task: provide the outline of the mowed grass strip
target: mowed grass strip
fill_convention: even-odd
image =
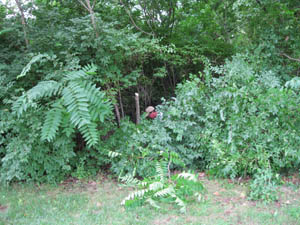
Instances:
[[[67,181],[62,184],[57,186],[43,185],[39,186],[27,184],[17,184],[10,187],[0,187],[0,224],[10,225],[11,224],[72,224],[76,225],[103,224],[111,225],[142,224],[177,224],[251,224],[288,224],[295,225],[300,224],[300,192],[299,187],[295,188],[285,186],[280,189],[280,198],[278,202],[267,203],[248,201],[246,195],[247,190],[245,186],[230,183],[226,180],[210,180],[206,178],[201,179],[208,191],[201,203],[192,202],[188,204],[187,214],[180,214],[178,208],[173,205],[162,203],[160,210],[153,209],[148,205],[127,209],[120,205],[121,200],[133,189],[121,187],[112,180],[103,177],[93,181]]]

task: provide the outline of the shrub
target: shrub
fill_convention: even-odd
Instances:
[[[6,183],[16,181],[21,181],[25,180],[29,181],[48,182],[54,183],[64,178],[71,171],[70,160],[75,156],[74,149],[75,146],[72,137],[67,137],[60,131],[57,139],[50,143],[43,142],[40,135],[42,127],[43,114],[41,111],[31,112],[18,119],[9,112],[1,111],[1,121],[0,130],[2,131],[0,148],[1,156],[0,181]]]
[[[0,135],[1,173],[0,178],[2,182],[9,182],[17,180],[31,180],[41,182],[56,182],[71,174],[72,170],[76,169],[77,173],[82,172],[84,165],[89,166],[87,158],[91,158],[95,159],[97,156],[95,149],[99,147],[101,133],[101,129],[98,129],[100,124],[111,115],[112,108],[110,102],[103,91],[102,91],[93,84],[92,77],[95,73],[96,69],[95,65],[89,65],[79,70],[67,72],[62,72],[62,76],[57,76],[55,80],[50,80],[42,81],[24,93],[14,101],[12,102],[12,111],[1,111],[0,125],[1,137]],[[80,154],[80,147],[76,145],[76,139],[79,135],[83,149],[87,149],[86,154]],[[28,70],[27,65],[20,76],[25,76]],[[93,172],[90,169],[88,173]]]
[[[223,67],[212,67],[208,62],[204,72],[198,77],[193,75],[190,80],[178,85],[175,98],[169,101],[164,101],[162,105],[157,107],[159,114],[158,118],[152,121],[144,120],[141,125],[130,136],[131,149],[133,156],[139,151],[138,157],[146,155],[153,159],[157,159],[159,151],[169,150],[178,154],[180,158],[189,168],[208,169],[210,174],[219,177],[229,177],[234,178],[239,177],[252,176],[254,180],[250,187],[252,191],[250,197],[256,199],[260,198],[273,199],[272,187],[276,185],[276,178],[280,173],[293,171],[299,169],[300,161],[299,143],[300,145],[299,131],[300,125],[299,98],[296,91],[289,88],[291,84],[294,88],[296,80],[285,87],[272,71],[262,71],[258,73],[253,70],[248,58],[238,54],[231,61],[227,61]],[[144,162],[149,165],[151,159]],[[136,173],[140,175],[139,168]],[[117,150],[121,157],[121,151]]]

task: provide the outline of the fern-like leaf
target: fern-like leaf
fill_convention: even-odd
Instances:
[[[91,65],[87,65],[80,70],[76,71],[72,71],[66,74],[63,79],[63,82],[70,81],[72,81],[80,79],[85,79],[90,75],[95,73],[97,69],[97,67],[93,64],[89,64]]]
[[[121,182],[123,182],[127,185],[133,186],[132,185],[136,186],[137,185],[146,186],[147,184],[147,182],[144,182],[137,179],[133,176],[131,175],[133,174],[127,174],[127,175],[120,177]]]
[[[89,147],[96,146],[99,142],[99,133],[97,129],[97,124],[92,122],[88,124],[86,124],[84,125],[79,128],[79,131],[82,133],[83,137],[87,143],[88,148]]]
[[[50,80],[51,81],[42,81],[40,82],[34,87],[27,92],[28,98],[31,100],[37,100],[44,97],[51,97],[60,93],[60,90],[61,86],[58,82]]]
[[[126,201],[133,200],[137,198],[142,199],[149,190],[147,189],[141,189],[143,190],[138,190],[128,195],[121,203],[121,205],[125,205],[126,203]]]
[[[42,140],[52,141],[56,135],[57,132],[60,125],[62,121],[63,110],[60,106],[59,108],[59,102],[58,104],[54,104],[54,108],[50,110],[46,113],[46,119],[44,124],[42,128],[42,136],[41,134]]]
[[[159,191],[154,194],[154,197],[162,197],[171,196],[175,194],[175,191],[173,187],[171,185],[170,187],[163,189]]]
[[[80,79],[86,79],[87,74],[82,70],[77,70],[79,71],[72,71],[65,74],[63,79],[62,80],[63,82],[72,81]]]
[[[162,161],[163,162],[157,162],[156,165],[156,175],[159,179],[160,177],[160,181],[164,181],[165,180],[165,176],[166,172],[164,171],[167,171],[167,165],[166,163]]]
[[[89,64],[83,67],[82,69],[85,73],[93,75],[97,70],[97,66],[92,63],[93,64]]]
[[[112,105],[108,101],[105,96],[105,92],[101,92],[100,88],[97,88],[95,84],[91,84],[93,83],[86,81],[82,81],[84,82],[81,82],[82,87],[85,92],[84,93],[87,97],[88,98],[91,105],[91,115],[93,120],[98,120],[98,119],[102,122],[104,122],[104,118],[111,113],[112,109]]]
[[[184,178],[186,180],[197,182],[197,178],[195,174],[186,172],[181,172],[183,173],[178,174],[178,178]]]
[[[87,96],[83,94],[84,92],[83,88],[78,83],[73,81],[74,82],[70,82],[68,86],[64,88],[63,93],[62,91],[63,96],[64,104],[67,108],[67,110],[70,114],[70,122],[79,128],[84,127],[82,126],[91,124],[91,117],[89,111],[89,106]],[[85,131],[87,128],[86,126]]]
[[[34,64],[36,62],[40,61],[41,59],[46,58],[49,60],[52,58],[47,54],[39,54],[35,56],[34,56],[31,60],[23,69],[20,75],[16,77],[18,78],[16,79],[18,79],[25,76],[29,71],[33,63]]]
[[[150,204],[151,206],[155,208],[160,209],[160,206],[157,205],[155,200],[154,200],[151,198],[147,198],[146,202]]]
[[[177,199],[175,199],[175,203],[180,207],[180,212],[182,213],[186,213],[186,205],[181,199],[176,196],[173,196]]]
[[[33,107],[34,107],[34,104],[31,102],[29,105],[28,100],[26,93],[25,93],[21,96],[13,103],[12,108],[13,113],[17,115],[19,117],[25,112],[26,112],[28,108]]]
[[[111,158],[115,158],[119,156],[121,156],[121,154],[117,152],[109,151],[108,152],[108,156]]]
[[[36,101],[44,97],[51,97],[59,94],[61,89],[61,85],[58,82],[54,81],[40,81],[36,86],[29,90],[17,99],[14,103],[12,107],[13,112],[20,116],[25,112],[26,112],[28,108],[37,106]]]
[[[157,181],[159,182],[153,182],[153,183],[149,185],[149,190],[154,191],[156,191],[162,189],[164,185],[162,184],[164,183]]]

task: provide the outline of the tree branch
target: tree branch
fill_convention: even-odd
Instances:
[[[155,33],[153,27],[155,25],[154,23],[154,19],[151,15],[147,10],[146,4],[143,0],[142,3],[140,0],[139,3],[141,5],[144,15],[145,18],[147,22],[148,26],[151,30],[154,35],[155,35]],[[146,19],[147,16],[150,19]]]
[[[124,4],[122,0],[120,0],[120,2],[124,7],[125,10],[129,17],[131,21],[134,26],[135,28],[136,26],[136,30],[137,29],[143,33],[147,34],[148,35],[154,36],[154,34],[150,33],[147,32],[138,27],[135,22],[130,13],[129,10],[127,10],[125,5]]]
[[[21,22],[23,27],[24,37],[27,50],[29,46],[29,42],[27,37],[26,26],[26,22],[25,17],[21,4],[19,0],[15,0],[16,3],[21,15]]]
[[[292,57],[284,53],[281,53],[281,55],[286,57],[291,60],[298,62],[300,62],[300,57],[299,59],[295,58]]]
[[[95,15],[93,9],[95,5],[95,0],[94,1],[92,6],[91,7],[90,0],[85,0],[85,3],[80,0],[77,1],[90,13],[91,21],[93,27],[96,35],[96,38],[100,37],[99,36],[99,34],[97,30]]]
[[[85,4],[80,0],[77,1],[80,3],[88,12],[89,10]]]

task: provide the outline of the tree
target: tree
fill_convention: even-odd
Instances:
[[[19,1],[21,0],[15,0],[17,6],[19,10],[20,16],[21,14],[21,18],[22,26],[23,26],[24,38],[26,45],[27,49],[29,46],[29,41],[27,36],[26,25],[26,21],[24,13],[21,2]]]

